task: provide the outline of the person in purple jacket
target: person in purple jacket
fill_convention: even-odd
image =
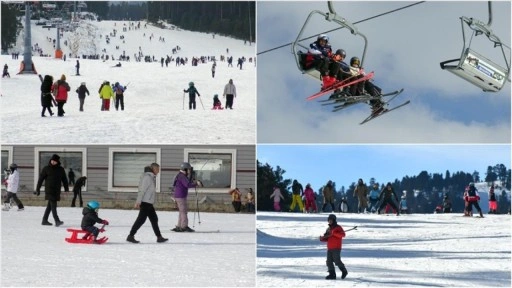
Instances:
[[[188,208],[187,202],[188,190],[189,188],[202,187],[202,183],[198,180],[195,179],[195,175],[192,167],[187,161],[181,164],[179,173],[176,176],[174,180],[174,197],[176,201],[178,207],[179,213],[178,222],[175,228],[171,229],[172,231],[177,232],[196,232],[188,226],[188,216],[187,218]]]

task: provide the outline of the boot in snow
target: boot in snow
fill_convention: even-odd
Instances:
[[[324,278],[330,280],[335,280],[336,278],[336,276],[335,271],[331,270],[327,272],[329,272],[329,275],[328,275]]]
[[[340,268],[342,273],[341,278],[341,279],[345,279],[348,274],[348,272],[346,268],[344,267],[346,266],[341,266]]]

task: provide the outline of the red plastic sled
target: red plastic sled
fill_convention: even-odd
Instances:
[[[106,242],[107,242],[108,238],[106,237],[97,238],[95,243],[94,241],[94,237],[90,232],[80,229],[76,229],[68,228],[67,231],[72,233],[70,238],[65,238],[65,241],[76,244],[78,243],[85,244],[102,244]],[[99,232],[103,232],[105,231],[102,227]],[[83,233],[85,235],[81,236],[79,236]],[[87,236],[85,239],[83,237]]]

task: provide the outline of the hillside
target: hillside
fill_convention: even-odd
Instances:
[[[53,75],[55,80],[66,74],[71,90],[65,107],[65,117],[41,117],[40,94],[40,80],[33,75],[16,75],[23,55],[16,61],[6,54],[1,56],[2,62],[8,64],[11,78],[2,78],[1,105],[10,109],[2,109],[2,143],[74,144],[93,143],[166,143],[181,144],[185,143],[210,144],[254,144],[256,140],[256,64],[246,61],[242,70],[236,67],[237,59],[243,57],[247,59],[255,57],[255,46],[244,45],[243,41],[224,37],[192,32],[158,28],[148,24],[146,29],[141,21],[141,29],[123,31],[123,27],[129,26],[130,22],[114,21],[83,21],[83,25],[89,26],[88,31],[96,31],[90,37],[81,41],[95,45],[97,54],[112,55],[117,59],[107,61],[87,59],[80,59],[80,76],[74,76],[76,59],[69,57],[70,48],[62,44],[63,52],[68,55],[66,61],[48,57],[33,56],[33,60],[38,74]],[[125,95],[125,111],[100,111],[101,102],[96,91],[104,80],[129,85]],[[32,21],[32,46],[37,44],[43,54],[53,54],[53,40],[56,36],[56,29],[43,28]],[[211,111],[213,95],[218,94],[224,106],[223,89],[231,78],[238,91],[232,111]],[[212,61],[191,66],[192,57],[212,56],[219,60],[221,55],[234,57],[234,66],[229,68],[227,62],[218,61],[214,79],[211,72]],[[192,80],[201,95],[196,101],[196,110],[188,111],[188,96],[183,91]],[[79,112],[76,90],[81,82],[85,82],[91,93],[85,100],[84,112]],[[173,62],[162,68],[159,59],[167,56],[188,58],[188,64],[178,66]],[[145,56],[155,57],[159,62],[135,62],[132,56],[140,51]],[[124,50],[130,61],[117,60]],[[110,44],[106,43],[105,36],[112,35],[114,28],[118,31],[115,37],[109,36]],[[65,31],[61,39],[70,41],[71,34]],[[181,48],[174,56],[171,50],[177,46]],[[90,54],[95,51],[81,50],[79,54]],[[122,62],[122,68],[113,67],[118,62]],[[86,132],[78,127],[88,128]],[[162,36],[166,42],[158,40]],[[152,41],[148,40],[153,33]]]

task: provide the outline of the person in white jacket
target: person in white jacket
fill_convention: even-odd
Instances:
[[[284,201],[284,198],[280,190],[277,186],[275,186],[273,192],[270,196],[271,199],[274,198],[274,210],[277,212],[281,211],[280,204],[280,199],[283,199]]]
[[[233,101],[235,97],[236,99],[236,88],[234,84],[232,79],[230,79],[228,84],[225,85],[223,96],[226,100],[225,109],[233,109]]]
[[[24,209],[24,205],[19,199],[16,194],[19,188],[19,173],[17,170],[17,164],[13,163],[9,166],[11,173],[8,178],[7,181],[7,196],[4,202],[4,210],[9,210],[10,208],[10,204],[11,198],[14,200],[18,207],[18,211],[23,211]]]

